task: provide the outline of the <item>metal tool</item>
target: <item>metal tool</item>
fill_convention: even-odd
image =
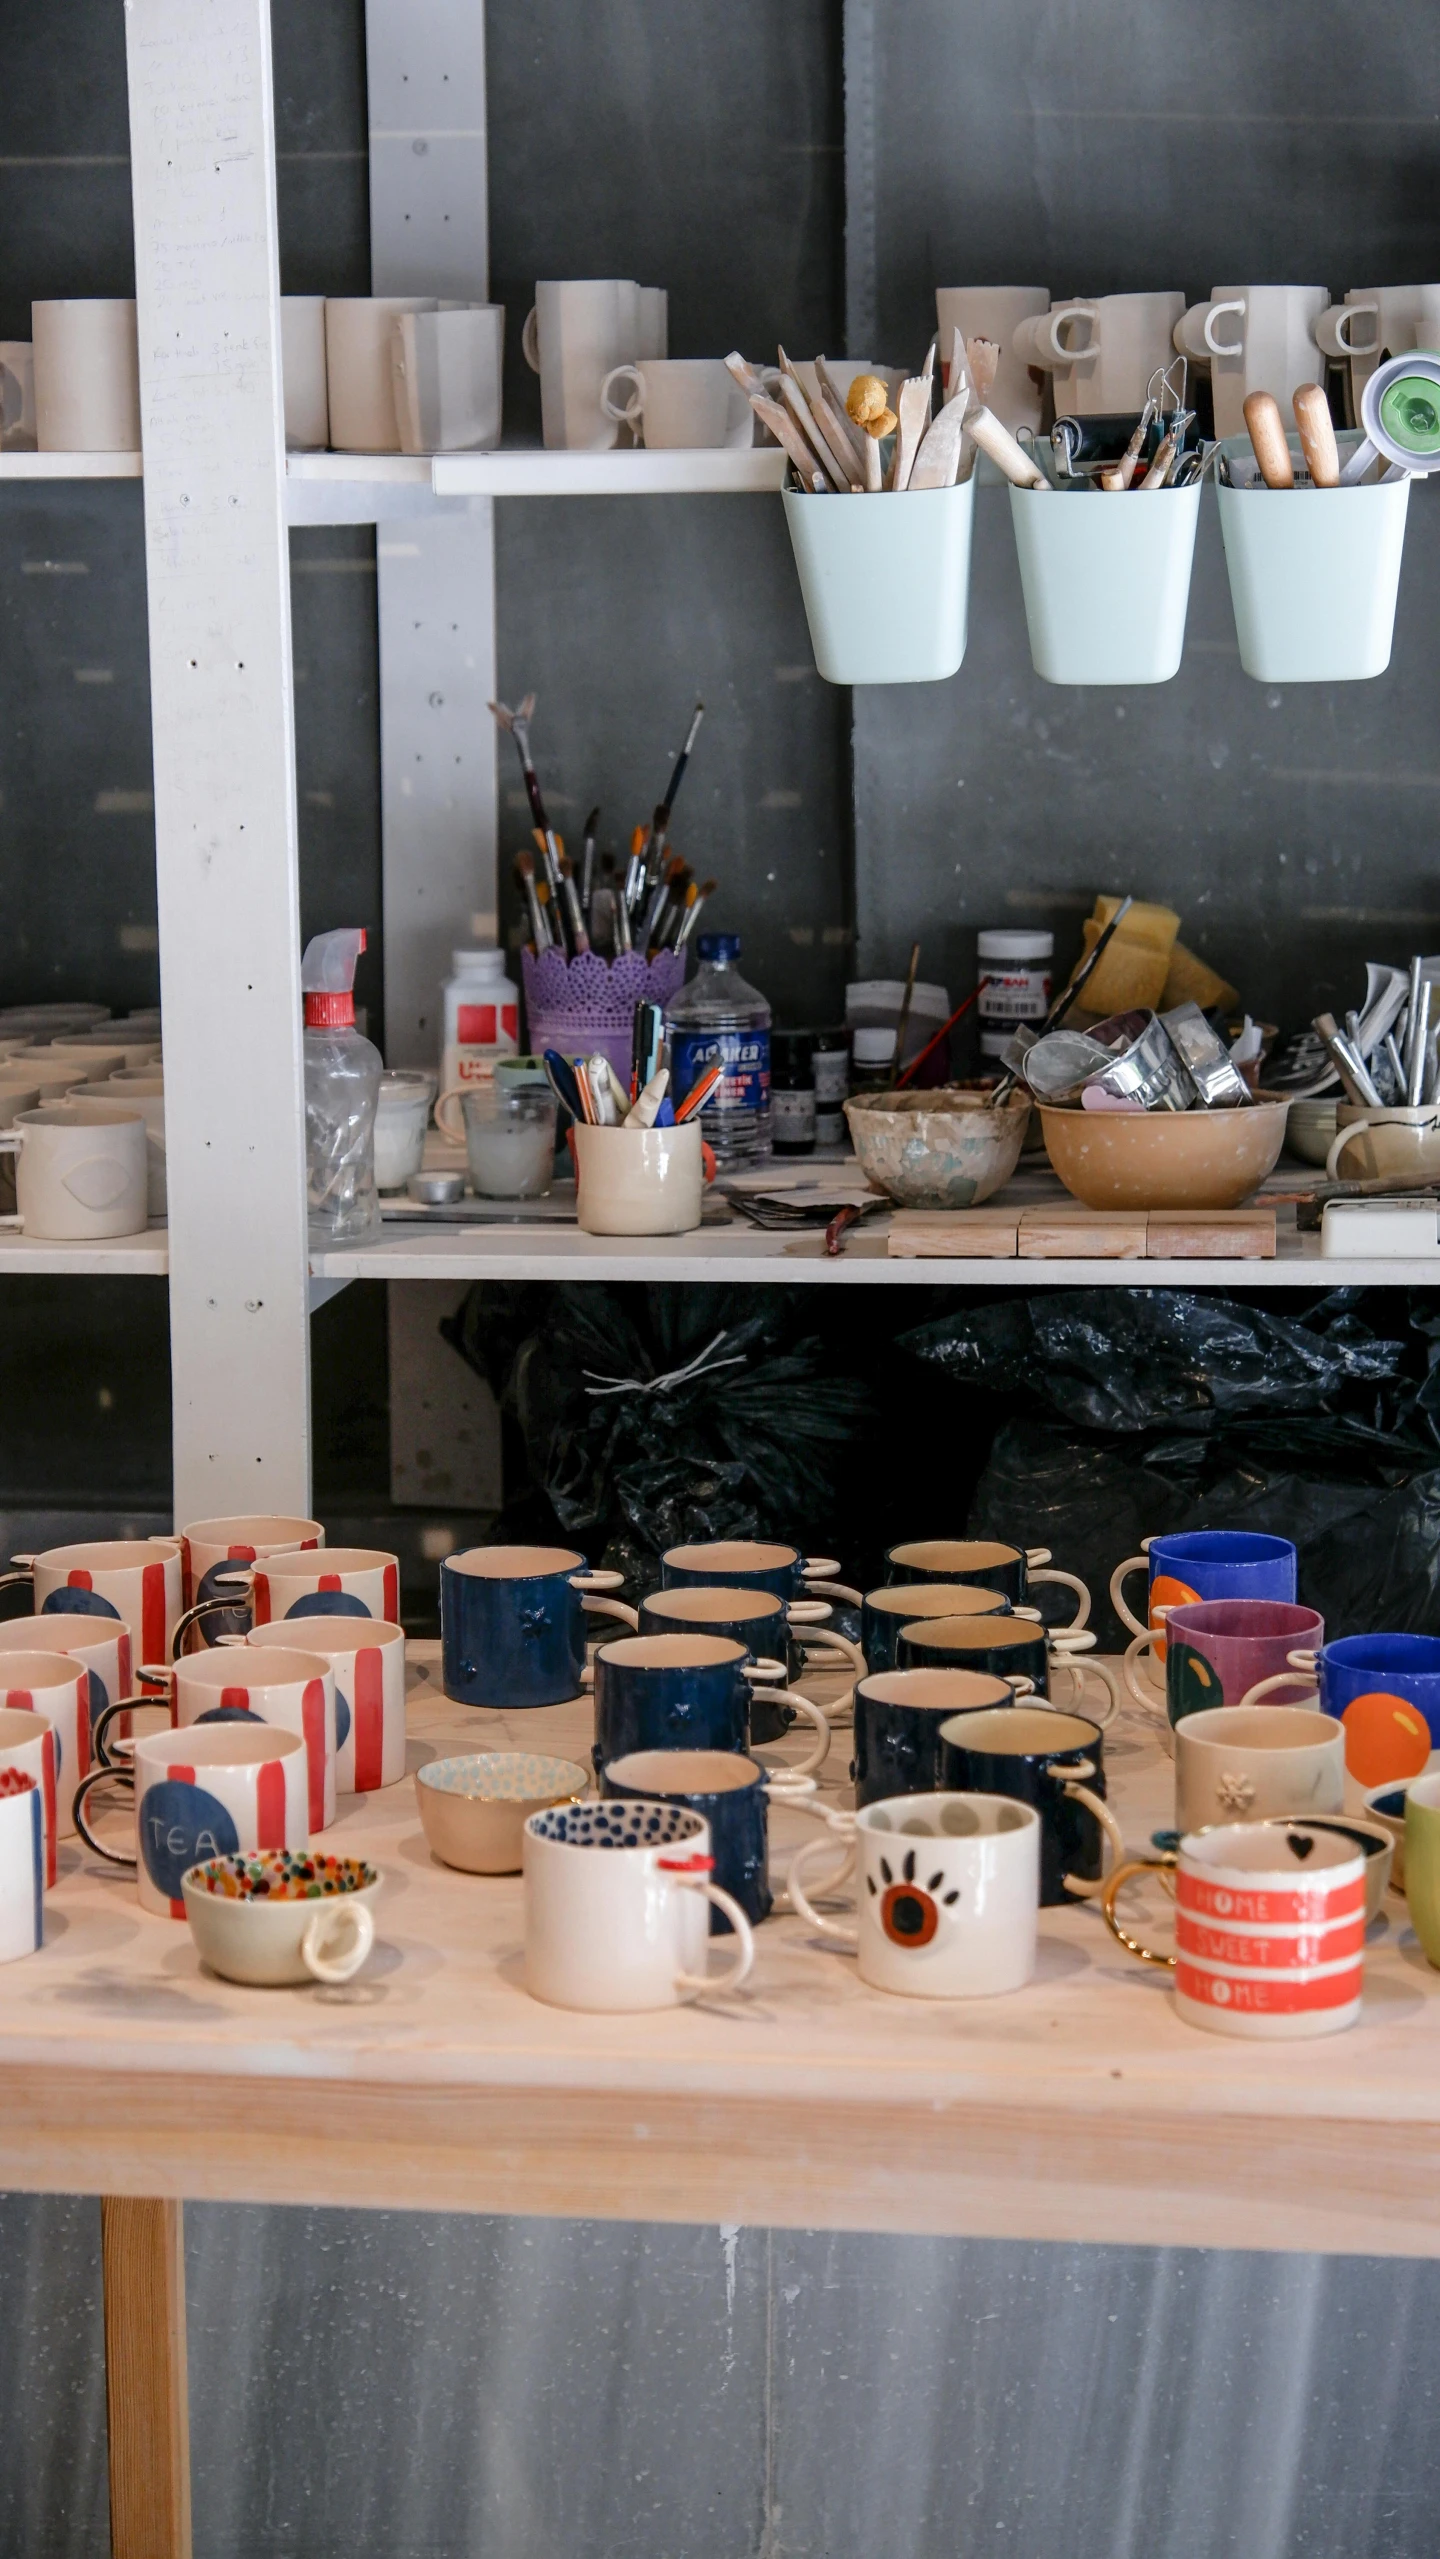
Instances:
[[[1055,998],[1036,1037],[1043,1037],[1058,1027],[1073,1007],[1080,993],[1134,902],[1132,895],[1127,894],[1121,901],[1115,913],[1101,932],[1091,950]],[[992,1099],[998,1103],[1014,1088],[1018,1078],[1018,1069],[1009,1068],[998,1082]]]

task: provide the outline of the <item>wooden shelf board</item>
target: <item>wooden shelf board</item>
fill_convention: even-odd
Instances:
[[[1284,2045],[1239,2043],[1182,2026],[1164,1982],[1121,1954],[1092,1906],[1042,1913],[1039,1977],[1013,1997],[970,2003],[903,2002],[866,1989],[846,1955],[817,1946],[795,1917],[765,1923],[750,1984],[735,1999],[639,2016],[595,2017],[547,2009],[524,1992],[519,1879],[457,1875],[430,1860],[409,1781],[376,1797],[346,1800],[325,1845],[375,1858],[385,1872],[377,1955],[343,1990],[249,1991],[203,1973],[185,1927],[141,1914],[130,1878],[67,1842],[45,1949],[0,1971],[0,2181],[18,2188],[1007,2235],[1099,2241],[1440,2255],[1440,1991],[1393,1897],[1371,1937],[1362,2023],[1342,2037]],[[436,1646],[412,1647],[410,1763],[453,1748],[588,1749],[587,1702],[509,1717],[447,1704],[436,1687]],[[1107,1746],[1113,1802],[1136,1847],[1169,1818],[1170,1768],[1139,1715],[1127,1709]],[[774,1814],[777,1867],[815,1827],[783,1809]],[[845,1801],[849,1733],[838,1733],[823,1790]]]
[[[70,452],[0,452],[0,484],[7,481],[22,482],[135,478],[142,476],[142,458],[140,452]]]
[[[152,1224],[145,1234],[94,1244],[68,1244],[29,1238],[15,1230],[0,1228],[0,1279],[15,1274],[95,1276],[137,1275],[166,1275],[168,1268],[168,1233],[164,1224]]]

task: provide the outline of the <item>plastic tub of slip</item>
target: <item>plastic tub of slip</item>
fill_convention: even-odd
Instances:
[[[833,685],[932,683],[954,675],[966,654],[974,476],[956,487],[915,491],[817,495],[787,488],[782,495],[818,672]]]
[[[1390,661],[1410,490],[1410,477],[1340,489],[1218,486],[1219,515],[1242,667],[1250,677],[1269,683],[1365,680],[1382,675]],[[1223,443],[1226,461],[1253,459],[1248,437]],[[1339,437],[1342,463],[1360,438]],[[1301,463],[1299,438],[1290,437],[1293,461]]]
[[[1133,685],[1159,683],[1174,678],[1181,661],[1201,491],[1199,483],[1183,489],[1130,490],[1118,493],[1010,488],[1010,501],[1034,671],[1054,685]]]

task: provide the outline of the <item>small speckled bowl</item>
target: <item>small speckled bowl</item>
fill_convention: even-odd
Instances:
[[[199,1954],[212,1971],[232,1981],[262,1987],[347,1982],[364,1964],[374,1943],[373,1907],[382,1884],[378,1870],[361,1860],[298,1852],[264,1851],[203,1861],[181,1878],[185,1912]]]
[[[920,1209],[960,1209],[980,1204],[1003,1186],[1015,1171],[1030,1117],[1029,1095],[1018,1091],[997,1107],[985,1094],[954,1088],[920,1091],[895,1091],[850,1099],[844,1107],[859,1164],[869,1183],[900,1205]]]
[[[589,1778],[583,1766],[561,1758],[529,1753],[494,1752],[451,1757],[425,1763],[416,1772],[417,1803],[430,1851],[443,1863],[469,1872],[495,1874],[521,1871],[524,1823],[531,1815],[555,1804],[580,1800]]]

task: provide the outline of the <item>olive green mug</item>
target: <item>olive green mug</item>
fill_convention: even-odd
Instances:
[[[1404,1840],[1404,1888],[1411,1922],[1429,1963],[1440,1970],[1440,1773],[1413,1778],[1405,1791]]]

